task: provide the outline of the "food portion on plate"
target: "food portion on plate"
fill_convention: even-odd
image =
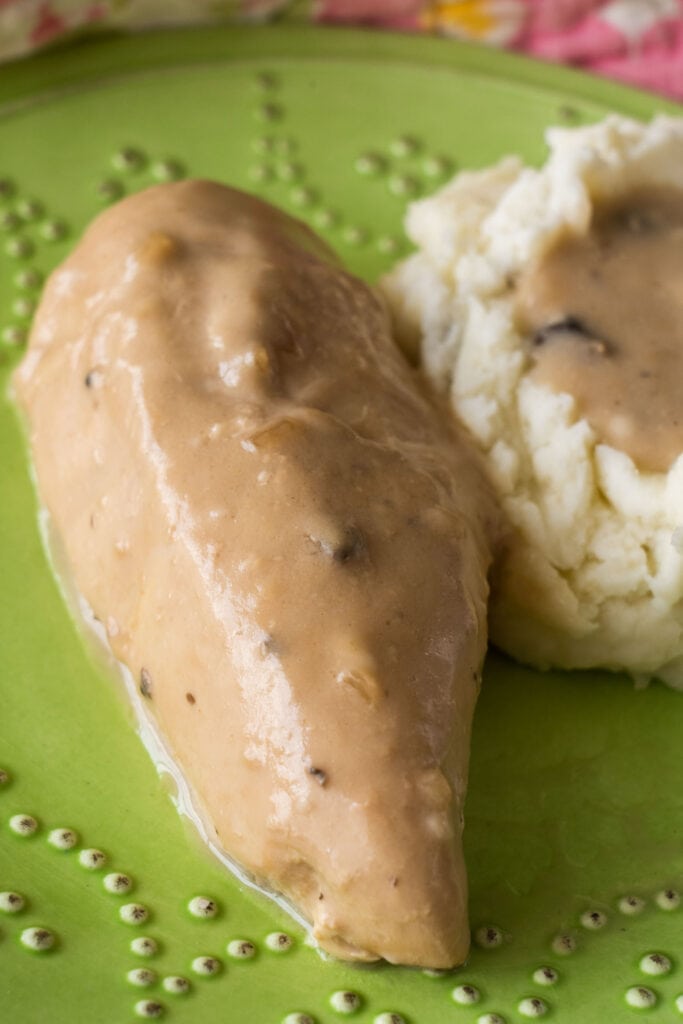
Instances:
[[[56,560],[104,628],[114,656],[133,673],[157,729],[193,790],[197,811],[222,849],[307,918],[321,947],[341,957],[446,968],[464,961],[469,945],[466,880],[461,843],[471,723],[486,645],[487,573],[498,528],[496,508],[478,456],[449,413],[439,409],[392,341],[386,308],[370,288],[344,271],[326,246],[301,224],[251,196],[212,183],[190,180],[142,191],[100,215],[47,285],[14,387],[27,419],[39,495],[48,513]]]
[[[26,354],[13,381],[27,419],[36,476],[56,563],[98,623],[113,654],[137,682],[150,723],[192,791],[193,812],[214,845],[309,922],[321,947],[339,957],[441,968],[461,964],[468,952],[467,887],[461,840],[472,720],[487,640],[487,576],[494,561],[490,619],[493,641],[519,659],[541,667],[606,667],[683,686],[683,422],[677,407],[683,365],[683,120],[661,117],[646,126],[614,115],[593,127],[549,131],[550,159],[537,171],[510,156],[493,168],[465,173],[408,212],[408,232],[419,248],[382,282],[402,345],[422,363],[429,385],[396,348],[383,299],[341,267],[333,253],[306,226],[252,196],[203,180],[157,186],[126,199],[98,217],[46,287]]]
[[[403,343],[418,357],[431,382],[446,395],[484,454],[490,475],[514,532],[493,576],[490,621],[491,639],[510,654],[537,667],[624,669],[638,681],[657,676],[675,686],[683,686],[683,416],[680,399],[683,364],[683,119],[660,116],[647,125],[612,115],[596,126],[548,131],[549,159],[538,171],[509,156],[492,168],[460,174],[433,197],[412,204],[406,230],[419,249],[383,281]]]

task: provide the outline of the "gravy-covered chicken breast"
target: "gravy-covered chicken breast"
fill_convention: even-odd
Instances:
[[[46,287],[27,353],[14,378],[16,395],[27,416],[38,487],[72,580],[105,628],[113,653],[138,679],[157,728],[190,786],[199,812],[226,853],[302,911],[322,947],[341,957],[447,968],[462,961],[468,950],[467,897],[461,838],[471,723],[486,640],[485,617],[492,505],[476,461],[456,427],[433,406],[392,342],[384,307],[369,288],[343,271],[327,248],[301,224],[250,196],[209,182],[190,181],[151,188],[103,212]]]

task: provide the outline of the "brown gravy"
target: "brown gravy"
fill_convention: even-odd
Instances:
[[[209,182],[190,181],[148,189],[101,214],[46,288],[27,353],[13,382],[28,417],[37,479],[76,586],[106,628],[113,653],[130,669],[220,848],[306,915],[321,946],[340,956],[446,968],[463,961],[470,943],[461,835],[472,717],[486,642],[488,529],[495,517],[489,491],[465,438],[433,408],[391,340],[386,312],[369,287],[341,270],[329,250],[302,225],[256,199]]]
[[[523,275],[517,290],[517,324],[531,338],[532,378],[557,392],[571,393],[581,415],[590,423],[600,440],[627,454],[645,471],[667,471],[683,447],[683,189],[670,186],[650,186],[632,190],[615,201],[597,206],[588,234],[566,236]]]

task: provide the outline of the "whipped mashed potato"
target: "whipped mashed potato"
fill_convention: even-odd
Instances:
[[[462,173],[434,196],[411,205],[406,230],[419,249],[383,281],[403,343],[417,353],[429,378],[449,399],[484,453],[503,508],[513,528],[510,544],[496,571],[490,618],[491,639],[514,657],[537,667],[624,669],[640,682],[656,675],[673,686],[683,686],[683,457],[675,457],[663,471],[636,465],[627,445],[613,447],[581,411],[575,395],[551,388],[534,373],[533,346],[519,323],[518,282],[565,238],[587,236],[595,211],[641,189],[683,188],[683,120],[662,116],[645,125],[615,115],[587,128],[548,130],[549,158],[540,170],[527,167],[513,156],[486,170]]]

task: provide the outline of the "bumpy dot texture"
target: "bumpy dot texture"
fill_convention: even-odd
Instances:
[[[360,995],[354,991],[344,990],[340,990],[332,993],[329,1000],[331,1007],[339,1013],[346,1014],[354,1013],[359,1010],[362,1005],[362,999]]]
[[[671,960],[664,954],[657,952],[647,954],[641,958],[639,966],[642,972],[649,975],[663,975],[669,973],[672,968]]]
[[[9,823],[10,829],[17,835],[23,837],[29,837],[34,835],[37,831],[39,827],[38,821],[33,816],[26,814],[15,814],[10,818]]]
[[[144,905],[136,903],[130,903],[122,906],[119,911],[119,916],[124,923],[134,926],[138,926],[143,924],[148,920],[149,912]]]
[[[158,944],[153,938],[147,937],[137,937],[131,941],[130,946],[132,952],[137,955],[143,957],[152,957],[156,955],[158,951]]]
[[[642,913],[646,905],[645,900],[637,896],[628,896],[620,899],[618,906],[618,908],[622,914],[629,916],[634,916]]]
[[[54,934],[51,930],[41,927],[30,927],[21,932],[20,940],[23,946],[32,951],[39,952],[45,952],[50,950],[54,947],[56,939]]]
[[[107,892],[116,895],[124,895],[131,891],[133,887],[132,879],[127,875],[119,873],[108,873],[103,880],[103,885]]]
[[[581,915],[581,923],[584,928],[588,930],[598,930],[604,927],[607,922],[607,918],[605,914],[598,910],[590,910]]]
[[[58,828],[50,831],[48,837],[48,841],[54,848],[65,851],[73,849],[78,844],[78,835],[75,830],[68,828]]]
[[[15,914],[20,912],[25,908],[26,902],[24,896],[15,892],[8,891],[6,892],[0,892],[0,911],[7,914]]]
[[[292,946],[292,938],[288,934],[281,932],[274,932],[267,935],[265,941],[267,948],[275,952],[286,952],[290,950]]]
[[[649,988],[641,986],[635,986],[628,989],[625,994],[626,1003],[634,1009],[646,1009],[654,1007],[657,1001],[656,994]]]
[[[250,959],[254,957],[256,953],[256,947],[251,941],[242,939],[234,939],[229,942],[227,946],[227,953],[232,957],[236,959]]]
[[[666,889],[658,893],[655,898],[655,902],[662,910],[671,911],[677,909],[680,904],[680,895],[678,891],[673,889]]]
[[[95,849],[84,849],[79,854],[79,863],[88,870],[98,870],[104,867],[107,861],[106,855],[102,851]]]
[[[212,918],[216,916],[218,912],[218,904],[213,900],[207,897],[198,896],[191,899],[188,904],[188,909],[193,916],[199,918]]]
[[[559,979],[559,972],[550,966],[544,966],[535,970],[533,974],[533,979],[537,984],[545,986],[552,986],[556,984]]]
[[[518,1006],[518,1010],[521,1015],[527,1018],[535,1018],[543,1016],[548,1012],[548,1005],[544,1000],[537,997],[528,997],[521,1000]]]
[[[154,1000],[145,1000],[137,1001],[134,1008],[136,1015],[142,1018],[155,1019],[163,1016],[165,1009],[164,1005]]]
[[[168,976],[163,979],[162,986],[166,992],[175,995],[186,995],[190,990],[190,984],[189,980],[181,976]]]
[[[573,936],[566,934],[560,934],[553,939],[552,944],[552,949],[557,955],[564,956],[570,955],[577,949],[577,943]]]
[[[454,1001],[460,1005],[472,1005],[478,1003],[481,997],[479,990],[475,987],[468,984],[456,986],[452,992],[452,997]]]
[[[498,927],[492,926],[485,926],[476,930],[474,937],[476,944],[483,949],[494,949],[501,945],[503,941],[503,933]]]
[[[191,966],[193,971],[198,975],[208,977],[218,974],[221,970],[222,965],[220,959],[210,956],[201,956],[193,959]]]
[[[133,985],[140,987],[148,987],[156,983],[158,979],[157,973],[153,970],[145,968],[136,968],[128,971],[126,976],[128,981]]]

